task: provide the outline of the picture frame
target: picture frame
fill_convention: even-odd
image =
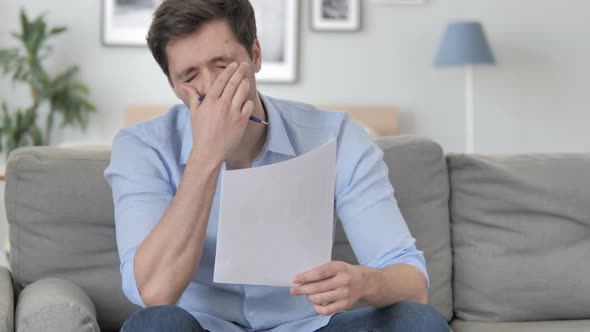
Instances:
[[[257,33],[262,51],[262,68],[256,75],[257,82],[282,83],[292,83],[297,80],[298,62],[298,42],[299,20],[299,0],[250,0],[255,12],[257,23]]]
[[[102,0],[102,34],[103,44],[107,46],[124,46],[147,47],[146,37],[151,21],[152,14],[161,0]]]
[[[262,82],[292,83],[297,80],[299,13],[299,0],[250,0],[256,14],[258,38],[262,49],[262,68],[256,75],[257,81]],[[147,47],[146,37],[153,13],[162,0],[102,0],[102,41],[105,46],[122,47]]]
[[[360,29],[361,9],[361,0],[311,0],[311,26],[314,31],[357,31]]]

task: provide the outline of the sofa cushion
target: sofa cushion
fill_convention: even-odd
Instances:
[[[84,291],[74,283],[59,279],[51,278],[38,281],[28,286],[20,293],[15,316],[17,332],[101,332],[96,319],[96,312],[93,303]]]
[[[117,331],[124,321],[137,307],[131,304],[122,293],[119,260],[116,247],[112,197],[110,189],[104,178],[103,173],[109,162],[111,151],[93,152],[79,150],[41,147],[19,149],[12,152],[7,165],[6,190],[5,199],[10,231],[11,253],[10,258],[14,281],[21,288],[43,278],[54,277],[69,280],[80,286],[90,296],[96,307],[99,325],[104,329]]]
[[[529,322],[506,322],[502,323],[492,322],[467,322],[458,320],[454,320],[451,325],[454,332],[573,332],[590,331],[590,320],[553,321]]]
[[[449,188],[446,164],[441,147],[437,144],[428,139],[414,136],[396,136],[377,139],[377,143],[384,153],[384,160],[389,169],[389,179],[395,190],[394,194],[403,215],[414,238],[418,249],[424,252],[430,281],[429,301],[448,321],[453,317],[453,310],[451,280],[451,257],[449,219],[448,208]],[[332,254],[332,259],[346,261],[350,263],[357,264],[354,253],[349,244],[340,222],[336,222],[335,243]]]
[[[453,311],[451,281],[451,257],[449,219],[448,208],[449,188],[446,164],[441,147],[430,140],[414,136],[398,136],[394,137],[379,138],[376,142],[384,152],[384,160],[389,169],[389,179],[394,188],[396,200],[412,234],[416,239],[416,245],[418,249],[423,251],[427,262],[427,268],[430,280],[429,301],[448,320],[452,319]],[[335,242],[332,253],[332,259],[345,261],[354,264],[358,264],[353,251],[348,242],[341,224],[337,221],[335,233]],[[361,308],[360,304],[354,308]]]
[[[590,254],[590,154],[533,154],[529,155],[503,156],[453,155],[448,157],[451,186],[451,211],[454,258],[454,295],[456,316],[467,321],[533,321],[563,319],[584,319],[590,317],[590,283],[588,261]]]
[[[423,252],[427,263],[427,268],[430,280],[429,303],[436,307],[447,320],[451,320],[453,309],[453,304],[451,284],[452,260],[448,204],[449,196],[449,186],[446,162],[441,147],[429,139],[413,136],[397,136],[378,139],[377,143],[384,152],[384,160],[389,169],[389,178],[395,190],[395,197],[411,232],[416,240],[416,247]]]

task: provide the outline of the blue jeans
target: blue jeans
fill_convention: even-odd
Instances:
[[[435,308],[430,305],[426,305],[413,302],[401,302],[384,308],[366,308],[339,313],[333,316],[328,325],[316,331],[319,332],[449,332],[450,329],[445,319],[438,312]]]
[[[431,306],[410,302],[402,302],[387,307],[378,309],[368,308],[339,313],[333,316],[328,325],[327,325],[316,332],[446,332],[450,330],[445,319]],[[158,306],[140,310],[132,315],[125,323],[120,332],[156,332],[165,331],[188,332],[206,332],[194,317],[185,310],[175,306]]]

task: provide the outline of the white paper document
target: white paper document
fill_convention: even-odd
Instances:
[[[329,142],[305,154],[283,162],[255,168],[227,171],[222,176],[220,208],[214,275],[214,282],[223,283],[266,285],[271,286],[292,286],[292,280],[295,275],[309,270],[329,262],[331,258],[334,216],[334,197],[336,154],[336,139]]]

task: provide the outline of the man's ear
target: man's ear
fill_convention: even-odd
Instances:
[[[252,61],[254,68],[254,72],[257,73],[261,70],[262,60],[262,52],[259,41],[258,39],[255,39],[252,49]]]

